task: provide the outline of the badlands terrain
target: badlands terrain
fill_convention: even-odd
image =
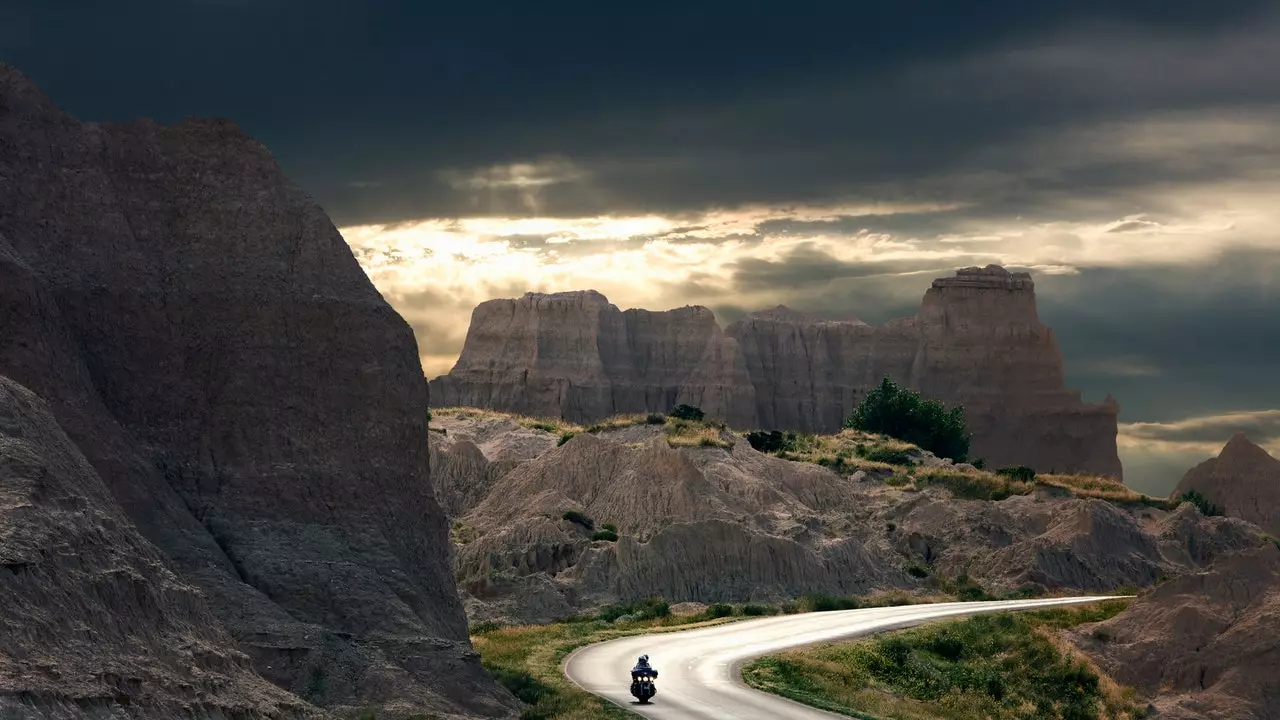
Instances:
[[[661,416],[621,416],[588,428],[466,408],[434,409],[432,447],[437,496],[452,518],[456,573],[471,619],[542,622],[568,617],[588,607],[660,595],[672,602],[772,602],[807,594],[851,595],[886,589],[925,593],[967,579],[993,593],[1105,592],[1151,586],[1166,578],[1203,569],[1223,554],[1259,547],[1267,540],[1258,526],[1234,517],[1204,517],[1195,505],[1139,496],[1112,479],[1098,476],[1038,475],[1027,481],[938,458],[896,440],[846,431],[834,436],[798,436],[796,452],[762,453],[739,434],[712,423],[683,421]],[[617,540],[592,539],[604,524],[616,527]]]
[[[619,416],[588,427],[467,408],[436,408],[432,415],[432,458],[437,496],[452,517],[456,574],[469,616],[482,625],[544,623],[655,595],[685,607],[747,602],[784,606],[797,597],[877,596],[921,600],[942,595],[968,597],[1102,593],[1139,593],[1128,609],[1108,621],[1054,632],[1053,643],[1078,647],[1084,658],[1160,713],[1147,717],[1224,720],[1268,720],[1280,712],[1280,623],[1280,542],[1249,521],[1217,513],[1207,517],[1195,503],[1137,495],[1112,478],[1079,475],[999,474],[951,462],[892,439],[846,431],[834,436],[798,436],[793,451],[760,453],[742,436],[714,423],[680,421],[658,415]],[[1255,495],[1280,479],[1255,472],[1231,475],[1201,487],[1209,494]],[[1258,469],[1266,452],[1239,436],[1224,446],[1216,467]]]
[[[1124,613],[1073,639],[1120,679],[1143,689],[1174,717],[1275,717],[1277,556],[1266,480],[1275,463],[1241,437],[1183,482],[1215,506],[1139,497],[1122,486],[1115,451],[1116,403],[1087,404],[1063,386],[1060,354],[1050,331],[1037,321],[1030,277],[990,266],[936,281],[915,317],[881,326],[815,320],[779,308],[721,330],[705,309],[620,312],[597,294],[534,295],[480,306],[458,368],[427,385],[411,329],[377,292],[324,212],[282,174],[267,150],[226,120],[106,125],[77,122],[13,68],[0,64],[0,603],[0,719],[517,718],[521,704],[483,668],[467,623],[545,622],[659,594],[671,602],[784,602],[800,595],[1045,593],[1153,588]],[[883,373],[971,411],[975,452],[990,467],[1029,466],[1011,476],[953,463],[888,438],[836,432],[841,418]],[[756,428],[801,430],[785,451],[759,452],[738,431]],[[679,421],[659,414],[682,402],[703,406],[712,421]],[[464,403],[552,417],[535,419],[457,406]]]
[[[517,702],[481,668],[452,579],[447,521],[431,492],[427,459],[427,390],[411,329],[383,300],[321,209],[285,178],[266,149],[225,120],[189,120],[171,127],[144,120],[124,125],[83,124],[66,114],[15,69],[0,66],[0,382],[0,719],[346,717],[368,710],[393,720],[430,710],[437,717],[515,717]]]
[[[964,406],[976,456],[994,466],[1029,466],[1043,472],[1078,472],[1122,477],[1116,446],[1118,404],[1111,396],[1093,405],[1065,387],[1062,353],[1051,330],[1039,321],[1032,277],[994,266],[960,269],[955,276],[935,279],[916,315],[873,327],[858,320],[824,321],[781,307],[753,314],[721,330],[709,308],[695,306],[660,312],[637,309],[621,311],[598,292],[529,293],[518,299],[491,300],[476,306],[461,356],[450,373],[432,380],[432,406],[471,406],[590,424],[616,414],[662,412],[686,403],[733,428],[835,433],[868,391],[887,376],[931,398]]]

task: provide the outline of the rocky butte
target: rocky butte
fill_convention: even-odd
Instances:
[[[1171,497],[1176,498],[1192,491],[1197,492],[1227,515],[1244,519],[1256,524],[1272,535],[1280,538],[1280,461],[1252,442],[1242,433],[1237,433],[1226,444],[1217,457],[1206,460],[1188,471],[1176,487]]]
[[[515,717],[516,701],[490,681],[471,645],[452,576],[447,526],[429,483],[426,392],[412,331],[376,291],[323,211],[285,178],[266,149],[225,120],[188,120],[171,127],[144,120],[122,125],[82,124],[62,111],[16,70],[0,64],[0,376],[0,541],[0,717],[258,718],[347,717],[370,709],[391,720],[425,712],[448,718]]]
[[[994,467],[1025,465],[1044,471],[1092,473],[1122,477],[1116,445],[1118,405],[1109,395],[1101,404],[1084,403],[1078,392],[1066,389],[1062,355],[1051,329],[1039,321],[1032,277],[993,266],[960,269],[954,277],[935,279],[916,315],[875,326],[855,320],[817,320],[783,307],[751,315],[722,329],[708,308],[693,306],[662,312],[619,309],[598,292],[530,293],[518,299],[494,299],[476,306],[462,354],[450,373],[430,381],[434,406],[464,405],[588,423],[619,413],[663,412],[682,402],[736,427],[833,433],[870,388],[886,376],[948,404],[964,404],[973,439],[972,454]]]

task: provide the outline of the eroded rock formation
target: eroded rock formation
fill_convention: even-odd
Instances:
[[[1159,717],[1174,720],[1265,720],[1280,716],[1280,579],[1280,547],[1268,543],[1259,548],[1222,557],[1208,570],[1182,576],[1158,587],[1112,620],[1081,628],[1075,638],[1077,644],[1091,654],[1113,678],[1154,698]]]
[[[230,636],[261,676],[324,709],[381,708],[388,717],[429,710],[448,717],[512,716],[513,700],[493,686],[472,650],[451,575],[447,529],[428,476],[427,395],[411,330],[375,290],[322,210],[284,178],[268,151],[225,120],[189,120],[169,128],[146,120],[124,125],[81,124],[60,110],[16,70],[0,64],[0,370],[46,400],[51,413],[123,510],[116,533],[127,539],[130,521],[184,583],[201,590],[185,614],[211,624],[207,642]],[[92,715],[131,701],[130,717],[150,717],[146,691],[125,690]],[[158,569],[135,577],[138,593],[163,580]],[[33,578],[52,573],[51,559],[33,561]],[[0,666],[19,661],[8,644],[0,646]],[[46,649],[52,653],[74,637],[50,635]],[[111,512],[86,496],[87,513]],[[109,643],[100,649],[105,672],[114,648]],[[2,688],[12,694],[30,690],[21,682]],[[239,658],[229,646],[209,651]],[[271,705],[254,711],[274,718]]]
[[[1274,536],[1280,537],[1280,461],[1252,442],[1242,433],[1237,433],[1228,442],[1217,457],[1208,459],[1188,471],[1176,487],[1171,497],[1179,497],[1185,493],[1194,491],[1202,495],[1226,514],[1253,522]]]
[[[1084,404],[1077,392],[1065,389],[1062,356],[1051,330],[1038,320],[1031,276],[990,266],[960,270],[954,277],[935,280],[916,315],[876,326],[853,320],[823,322],[782,307],[752,315],[721,330],[708,309],[692,306],[666,312],[617,309],[596,291],[544,294],[484,302],[476,308],[462,354],[450,374],[432,380],[433,404],[474,406],[590,423],[616,413],[665,411],[680,403],[692,404],[734,427],[834,432],[869,389],[886,376],[949,404],[964,404],[973,437],[972,454],[995,466],[1028,465],[1042,471],[1089,472],[1119,477],[1122,473],[1115,442],[1118,406],[1110,396],[1101,404]]]
[[[861,470],[844,476],[825,467],[760,453],[728,432],[720,437],[732,447],[670,447],[660,426],[643,424],[578,435],[557,446],[556,433],[509,425],[509,443],[494,432],[500,420],[465,416],[442,411],[432,423],[446,434],[433,433],[434,451],[455,476],[441,491],[442,502],[455,510],[456,571],[472,618],[546,622],[603,603],[635,600],[657,594],[673,602],[780,601],[809,593],[860,594],[879,589],[927,590],[930,580],[912,576],[908,568],[925,568],[929,578],[971,577],[992,590],[1105,592],[1128,586],[1149,586],[1161,577],[1202,568],[1224,554],[1262,544],[1260,529],[1238,518],[1205,517],[1187,503],[1170,512],[1145,506],[1126,507],[1046,489],[996,502],[960,499],[938,486],[906,493]],[[619,541],[593,540],[591,530],[564,515],[571,510],[618,528]],[[501,460],[496,453],[534,446],[539,434],[546,449],[527,461]],[[478,449],[481,443],[496,454],[491,462]]]

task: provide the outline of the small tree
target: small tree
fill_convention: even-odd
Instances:
[[[672,418],[696,422],[704,420],[704,413],[700,408],[684,404],[680,404],[671,410],[668,414]]]
[[[938,456],[962,462],[967,458],[971,439],[965,423],[963,407],[959,406],[949,409],[937,401],[923,398],[919,393],[901,387],[886,376],[880,385],[870,391],[845,422],[845,427],[861,431],[886,435],[918,446]]]

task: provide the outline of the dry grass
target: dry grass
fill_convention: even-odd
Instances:
[[[1170,502],[1163,498],[1155,498],[1135,492],[1118,479],[1094,475],[1048,474],[1035,476],[1036,483],[1067,490],[1076,496],[1094,498],[1119,503],[1145,504],[1168,509],[1172,509]]]
[[[906,454],[920,451],[916,446],[892,438],[846,429],[835,435],[822,435],[802,433],[795,434],[789,448],[776,453],[777,457],[788,460],[814,463],[831,469],[843,475],[850,475],[860,470],[872,472],[895,471],[912,466]]]
[[[651,421],[661,416],[666,423],[666,417],[659,414],[641,414],[623,414],[609,417],[599,422],[586,427],[584,432],[593,433],[649,424],[660,425],[664,423]]]
[[[672,447],[709,447],[732,448],[734,441],[730,438],[726,438],[723,427],[703,422],[691,421],[667,418],[663,430],[668,443]]]
[[[918,468],[911,473],[916,487],[935,485],[946,487],[956,498],[983,500],[1001,500],[1014,495],[1028,495],[1034,490],[1034,483],[1015,480],[997,474],[984,471],[968,471],[946,466],[931,468]]]
[[[580,432],[585,429],[580,425],[553,418],[542,418],[532,417],[479,408],[456,406],[431,408],[433,418],[450,417],[460,419],[512,420],[524,428],[544,431],[555,434],[562,434],[568,432]]]

